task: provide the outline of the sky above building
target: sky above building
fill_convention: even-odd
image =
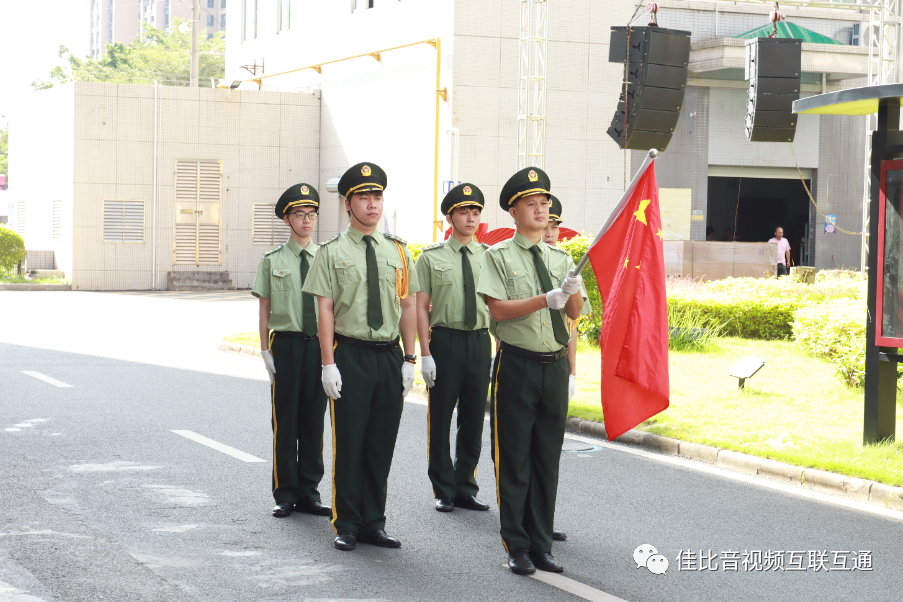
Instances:
[[[88,55],[90,7],[88,0],[43,0],[39,3],[20,0],[2,0],[0,4],[0,53],[5,59],[0,71],[2,82],[0,91],[0,127],[4,127],[8,121],[14,123],[16,112],[27,104],[32,93],[31,84],[36,79],[47,78],[52,67],[61,63],[58,53],[60,45],[64,45],[77,56]]]

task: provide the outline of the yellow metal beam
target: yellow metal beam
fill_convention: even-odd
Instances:
[[[441,38],[434,38],[410,43],[324,62],[271,74],[266,74],[242,81],[242,83],[253,82],[262,87],[262,80],[310,69],[322,75],[322,66],[364,57],[371,57],[381,63],[381,53],[423,44],[427,44],[436,49],[437,60],[436,75],[434,163],[434,196],[433,219],[433,243],[437,240],[438,234],[442,228],[442,221],[438,219],[439,204],[438,200],[439,184],[438,176],[439,154],[439,143],[440,101],[448,101],[447,89],[441,87]]]

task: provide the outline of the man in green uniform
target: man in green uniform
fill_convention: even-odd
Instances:
[[[487,371],[491,360],[491,345],[488,331],[489,313],[484,301],[476,292],[483,252],[488,246],[474,241],[473,236],[479,225],[484,201],[482,192],[473,184],[465,183],[452,188],[442,201],[441,209],[453,231],[448,240],[424,248],[415,266],[421,290],[416,297],[421,358],[421,373],[428,388],[428,475],[431,481],[438,511],[450,512],[456,507],[485,511],[490,507],[477,499],[476,469],[479,460],[489,378]],[[449,434],[452,416],[456,403],[458,412],[455,461],[451,461]]]
[[[529,574],[538,569],[560,573],[563,569],[551,554],[553,523],[557,490],[558,470],[567,414],[568,374],[567,347],[570,337],[566,324],[566,318],[575,319],[590,309],[580,276],[568,274],[576,266],[567,253],[542,242],[542,233],[548,222],[550,183],[548,176],[539,168],[526,168],[513,175],[501,190],[500,205],[514,218],[517,232],[512,239],[495,244],[484,255],[478,292],[486,301],[497,328],[500,347],[494,366],[494,391],[491,410],[493,449],[502,537],[508,556],[508,566],[515,574]]]
[[[287,243],[264,255],[259,265],[252,292],[259,300],[259,325],[261,352],[271,383],[273,446],[272,490],[276,505],[271,513],[276,517],[288,517],[294,510],[325,516],[332,514],[330,508],[322,505],[317,487],[324,474],[323,457],[323,428],[326,398],[319,380],[321,358],[317,329],[316,301],[312,295],[302,293],[302,287],[318,247],[310,239],[318,216],[319,196],[313,186],[303,183],[292,186],[280,196],[274,211],[292,230]]]
[[[403,239],[376,231],[383,212],[383,192],[387,183],[386,173],[374,163],[360,163],[348,169],[337,186],[352,221],[346,231],[322,243],[303,290],[318,297],[323,388],[330,399],[333,453],[332,524],[336,534],[334,546],[341,550],[354,550],[358,541],[384,547],[401,547],[400,541],[385,534],[387,483],[404,401],[414,381],[416,315],[414,295],[419,289],[411,255]],[[405,351],[411,354],[403,356],[399,346],[399,333]]]

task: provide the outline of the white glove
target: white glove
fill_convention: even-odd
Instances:
[[[271,385],[275,383],[275,375],[276,371],[275,367],[274,360],[271,350],[261,350],[261,355],[265,365],[269,378]]]
[[[414,380],[414,364],[406,361],[402,363],[402,382],[403,386],[402,397],[405,398],[411,390]]]
[[[582,281],[582,277],[578,275],[573,275],[570,271],[561,286],[562,290],[569,295],[572,295],[579,292]]]
[[[576,390],[576,375],[569,375],[568,388],[568,403],[572,399],[575,394]]]
[[[421,374],[426,385],[431,388],[434,386],[436,377],[436,365],[432,356],[421,356]]]
[[[560,309],[564,308],[570,296],[569,294],[564,292],[561,288],[556,288],[546,293],[547,304],[550,309]]]
[[[340,393],[342,386],[342,381],[341,376],[336,364],[322,366],[322,382],[324,390],[329,398],[336,399],[341,397]]]

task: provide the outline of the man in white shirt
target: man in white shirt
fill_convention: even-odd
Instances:
[[[777,244],[777,263],[776,268],[778,277],[788,274],[788,269],[790,262],[790,243],[783,235],[784,233],[782,228],[778,227],[775,232],[775,236],[767,242]]]

